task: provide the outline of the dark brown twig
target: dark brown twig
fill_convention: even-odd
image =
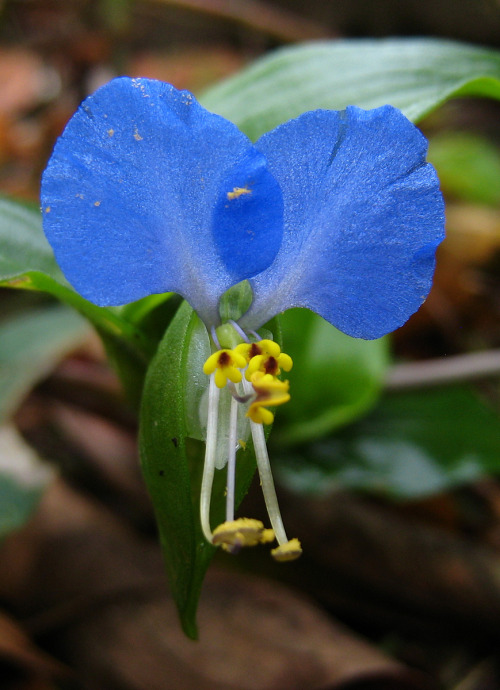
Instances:
[[[181,7],[187,10],[195,11],[216,17],[229,20],[271,36],[283,42],[295,42],[328,37],[332,34],[318,23],[287,10],[273,6],[259,0],[148,0],[161,4]]]

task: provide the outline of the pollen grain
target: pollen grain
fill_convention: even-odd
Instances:
[[[248,189],[246,186],[242,188],[240,187],[234,187],[232,191],[227,193],[227,196],[228,200],[233,200],[238,198],[243,195],[252,193],[252,190]]]

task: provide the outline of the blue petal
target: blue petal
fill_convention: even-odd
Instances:
[[[273,261],[281,245],[283,233],[283,199],[279,185],[269,171],[265,157],[253,150],[235,165],[223,182],[214,212],[213,224],[216,247],[222,260],[236,282],[253,276],[267,268]]]
[[[444,210],[435,170],[425,162],[427,142],[420,132],[394,107],[386,106],[369,111],[349,106],[344,112],[318,111],[307,113],[263,136],[256,145],[266,156],[270,170],[281,186],[285,205],[285,232],[281,248],[272,266],[251,280],[255,301],[241,322],[248,327],[257,327],[274,315],[292,306],[306,307],[316,312],[348,335],[368,339],[377,338],[402,325],[424,300],[430,288],[435,264],[435,251],[444,236]]]
[[[104,86],[86,100],[70,121],[56,145],[42,180],[42,203],[45,231],[65,276],[83,296],[100,305],[120,305],[153,293],[174,291],[184,296],[208,324],[218,321],[217,305],[220,295],[232,285],[269,265],[277,252],[282,233],[281,196],[263,202],[267,226],[252,226],[254,244],[265,241],[270,233],[274,238],[270,249],[255,260],[248,241],[235,255],[234,220],[246,214],[241,210],[225,215],[225,222],[219,223],[220,214],[213,210],[229,184],[245,186],[252,179],[272,179],[262,156],[232,123],[207,111],[187,92],[181,92],[162,82],[144,79],[119,78]]]

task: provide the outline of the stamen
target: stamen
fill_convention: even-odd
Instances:
[[[263,424],[257,424],[251,421],[251,425],[252,435],[259,474],[261,481],[262,489],[270,521],[279,545],[277,548],[271,551],[271,555],[278,561],[287,561],[296,559],[301,555],[302,551],[299,540],[295,538],[289,541],[286,534],[280,511],[271,470],[265,439]]]
[[[271,424],[274,419],[273,413],[266,408],[280,405],[289,401],[290,397],[289,392],[289,385],[288,381],[282,381],[270,374],[265,374],[259,371],[252,373],[251,379],[251,383],[256,395],[254,400],[249,407],[247,415],[253,422],[260,423]]]
[[[282,519],[271,469],[263,425],[255,422],[251,419],[250,424],[255,453],[263,494],[271,524],[278,542],[279,546],[271,552],[274,558],[279,561],[292,560],[299,557],[302,552],[300,542],[296,539],[288,540]],[[243,378],[243,385],[245,392],[250,384]]]
[[[263,523],[259,520],[247,518],[239,518],[239,519],[223,523],[214,530],[212,542],[213,544],[222,546],[223,549],[233,554],[238,552],[242,547],[255,546],[262,543],[268,543],[274,540],[274,532],[270,529],[265,529]]]
[[[221,349],[210,355],[203,365],[203,372],[208,375],[215,372],[215,382],[218,388],[222,388],[226,386],[228,379],[234,383],[238,383],[242,377],[241,370],[246,364],[245,358],[234,350],[226,349]]]
[[[250,353],[250,357],[245,376],[250,381],[254,373],[258,371],[269,374],[275,377],[281,373],[281,369],[289,373],[293,366],[293,360],[288,354],[280,352],[279,346],[274,343],[275,348],[272,349],[265,344],[272,341],[262,341],[256,345],[260,346],[261,352]],[[241,352],[244,356],[247,353]]]
[[[279,562],[285,562],[297,559],[302,553],[302,550],[300,542],[296,537],[283,544],[280,545],[271,551],[271,554],[274,559]]]
[[[212,542],[213,536],[210,526],[210,505],[214,475],[217,443],[218,413],[220,391],[215,382],[215,374],[210,375],[209,389],[208,408],[205,457],[200,496],[200,518],[202,530],[207,541]]]
[[[281,516],[270,465],[265,438],[264,429],[263,425],[250,421],[251,430],[258,469],[262,487],[263,494],[271,524],[274,530],[278,544],[285,544],[288,540]]]

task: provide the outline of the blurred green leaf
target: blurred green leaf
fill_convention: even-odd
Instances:
[[[12,287],[18,287],[15,279],[29,271],[42,273],[50,277],[59,284],[69,287],[56,262],[51,248],[45,237],[42,229],[40,211],[5,198],[0,198],[0,282],[5,283],[10,279],[13,283]]]
[[[295,366],[287,377],[291,383],[291,401],[278,410],[276,430],[272,438],[279,443],[288,445],[316,438],[352,421],[366,412],[378,399],[389,358],[387,339],[371,341],[350,338],[336,329],[320,317],[305,309],[293,309],[280,316],[285,351],[291,355]]]
[[[400,108],[410,120],[417,122],[449,98],[460,96],[483,96],[500,99],[500,52],[442,39],[417,38],[413,39],[355,40],[342,40],[310,43],[281,49],[259,60],[243,71],[207,91],[201,99],[204,106],[236,123],[253,140],[285,121],[306,111],[320,108],[331,109],[342,109],[351,104],[368,109],[390,104]]]
[[[0,542],[11,532],[21,527],[31,515],[53,475],[52,471],[47,466],[42,464],[32,449],[25,443],[20,435],[13,427],[3,425],[0,429]]]
[[[500,205],[500,152],[493,143],[479,135],[466,132],[444,132],[430,139],[428,158],[437,169],[443,191],[465,201],[495,206]]]
[[[81,316],[64,306],[54,305],[25,312],[7,319],[0,323],[0,423],[13,413],[25,395],[36,382],[43,378],[66,353],[77,346],[88,333],[88,324]]]
[[[139,328],[151,342],[156,344],[155,349],[163,337],[167,326],[172,319],[182,300],[180,296],[175,293],[170,292],[150,295],[131,303],[125,305],[117,309],[121,318]]]
[[[302,492],[327,493],[336,487],[347,487],[381,493],[400,499],[414,499],[441,492],[486,475],[500,472],[499,440],[500,436],[500,420],[493,410],[470,389],[463,387],[449,387],[412,393],[387,394],[368,416],[327,439],[302,447],[299,453],[280,457],[278,465],[281,478],[291,489]]]
[[[129,28],[133,10],[134,0],[99,0],[98,5],[98,11],[100,20],[105,27],[117,32],[124,32]]]

